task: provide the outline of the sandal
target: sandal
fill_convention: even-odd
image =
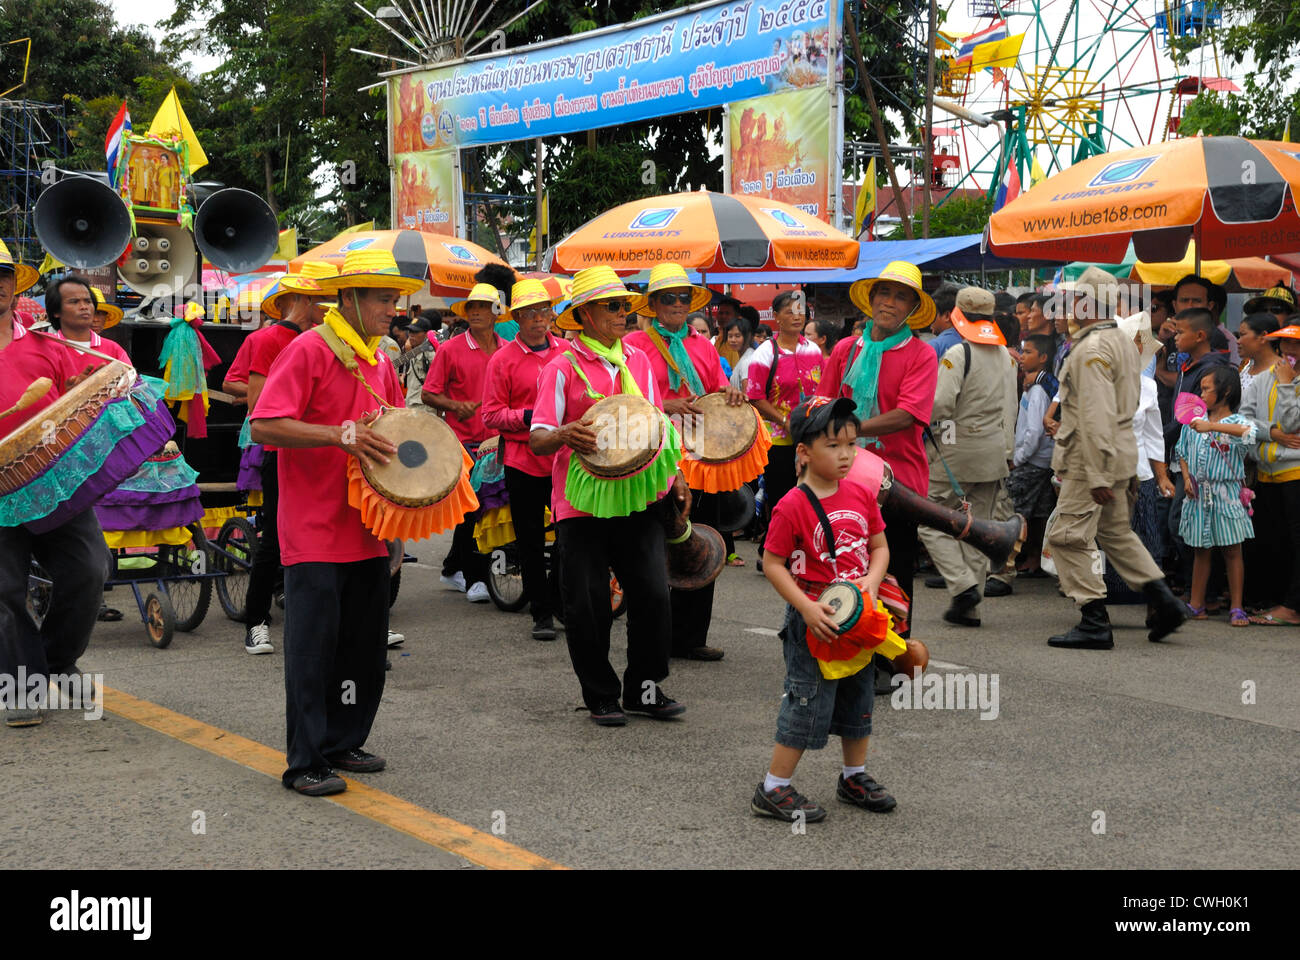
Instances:
[[[1266,614],[1258,616],[1252,616],[1248,618],[1250,623],[1254,625],[1300,627],[1300,622],[1289,621],[1277,618],[1270,614]]]
[[[1188,603],[1185,605],[1188,611],[1188,619],[1201,621],[1209,619],[1204,606],[1198,608]]]
[[[1245,627],[1251,625],[1251,619],[1242,608],[1231,608],[1230,613],[1230,625],[1234,627]]]
[[[746,565],[746,561],[736,553],[731,553],[726,559],[726,565],[733,567],[742,567]]]

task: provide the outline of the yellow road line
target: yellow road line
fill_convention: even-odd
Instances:
[[[566,869],[561,865],[491,835],[349,778],[345,778],[349,784],[346,792],[325,798],[358,814],[485,867],[495,869]],[[260,743],[105,686],[102,693],[105,710],[198,748],[279,780],[285,766],[284,754]]]

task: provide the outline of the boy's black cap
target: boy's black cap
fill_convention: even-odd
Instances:
[[[433,329],[433,321],[426,317],[421,316],[410,322],[409,327],[410,331],[418,331],[427,333]]]
[[[811,438],[824,432],[832,421],[838,417],[854,418],[856,407],[854,401],[848,398],[815,397],[802,403],[793,410],[789,417],[791,437],[796,444],[807,442],[806,438]]]

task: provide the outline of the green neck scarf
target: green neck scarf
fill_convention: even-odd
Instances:
[[[855,412],[860,421],[875,416],[879,372],[883,353],[903,343],[913,335],[911,330],[906,324],[895,334],[879,341],[871,339],[871,324],[862,333],[862,349],[842,381],[850,387],[856,408]]]
[[[595,354],[613,365],[620,371],[622,388],[621,392],[638,396],[645,396],[634,379],[627,365],[621,340],[617,340],[609,347],[604,346],[597,340],[582,333],[578,339]]]
[[[701,379],[684,345],[684,341],[691,333],[690,325],[685,324],[676,332],[669,331],[657,318],[652,327],[667,341],[670,355],[676,365],[676,369],[669,365],[668,373],[670,390],[678,391],[684,379],[692,396],[702,396],[705,392]]]

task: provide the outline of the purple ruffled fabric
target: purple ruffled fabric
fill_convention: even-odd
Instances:
[[[204,513],[204,508],[196,495],[180,501],[147,505],[107,505],[102,501],[94,508],[103,530],[110,531],[126,531],[141,530],[156,531],[186,526],[201,519]]]
[[[237,489],[241,491],[259,491],[263,490],[261,471],[264,459],[264,447],[260,444],[255,444],[242,450],[237,479]]]
[[[157,492],[125,490],[120,487],[105,495],[98,503],[96,507],[146,505],[178,502],[193,498],[198,498],[200,494],[197,484],[168,491]]]
[[[92,506],[126,479],[134,474],[147,459],[157,453],[175,432],[175,424],[164,401],[160,400],[152,410],[143,411],[144,423],[117,444],[97,473],[79,487],[74,495],[46,516],[24,524],[33,533],[43,533],[53,529]]]
[[[480,503],[480,510],[484,511],[504,506],[509,503],[504,480],[483,484],[476,494]]]

